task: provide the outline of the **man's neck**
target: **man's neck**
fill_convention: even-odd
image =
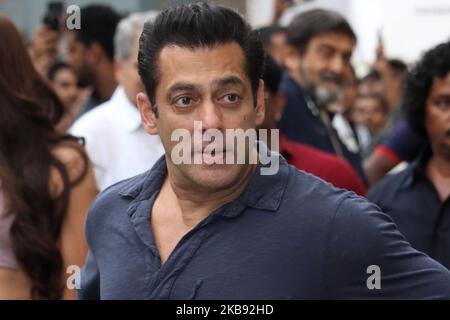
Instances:
[[[175,173],[171,175],[169,170],[168,177],[163,184],[161,192],[165,192],[166,200],[170,200],[176,202],[179,210],[180,217],[187,228],[191,229],[210,214],[214,210],[238,198],[247,186],[255,170],[256,165],[248,165],[244,174],[237,183],[225,189],[219,190],[211,190],[207,188],[196,187],[187,181],[182,181],[185,179],[179,179]]]
[[[103,102],[109,99],[112,95],[117,86],[117,83],[115,79],[114,73],[113,66],[107,62],[103,62],[103,64],[98,67],[97,71],[95,89],[97,95],[99,99]]]

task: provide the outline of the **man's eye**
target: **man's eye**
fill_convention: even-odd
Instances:
[[[319,48],[319,53],[322,57],[329,58],[333,56],[334,52],[334,50],[330,48],[326,48],[323,47]]]
[[[434,101],[434,105],[440,109],[445,111],[450,109],[450,98],[443,98],[441,99],[436,99],[438,100]]]
[[[175,105],[179,107],[186,107],[192,104],[193,103],[193,99],[189,97],[184,96],[175,100]]]
[[[224,96],[223,97],[221,100],[226,103],[230,103],[232,104],[236,103],[240,101],[240,97],[238,95],[234,94],[228,94]]]

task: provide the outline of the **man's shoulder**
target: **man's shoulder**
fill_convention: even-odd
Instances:
[[[336,188],[329,183],[315,176],[303,171],[291,167],[290,170],[289,180],[280,210],[285,219],[283,220],[285,224],[298,226],[297,230],[302,230],[315,234],[327,243],[334,237],[341,239],[350,239],[352,231],[365,241],[375,241],[380,225],[389,219],[381,211],[378,207],[370,202],[365,198],[360,196],[353,192],[342,189]],[[349,243],[354,240],[344,242]]]
[[[401,188],[412,174],[412,167],[408,167],[401,172],[394,174],[389,174],[387,175],[370,189],[367,196],[370,200],[377,203],[381,200],[387,196],[391,196]]]
[[[290,166],[289,180],[286,189],[289,196],[287,199],[294,202],[289,204],[291,206],[296,206],[303,209],[308,208],[317,213],[324,212],[330,214],[334,214],[342,201],[346,201],[346,199],[352,199],[353,196],[358,197],[354,192],[334,187],[332,184],[312,174],[294,167]]]

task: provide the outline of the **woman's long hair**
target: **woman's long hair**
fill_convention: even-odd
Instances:
[[[9,18],[0,13],[0,176],[1,188],[8,201],[8,212],[15,217],[10,232],[13,251],[22,269],[31,281],[31,297],[39,299],[62,299],[64,277],[62,256],[58,245],[64,220],[68,206],[71,187],[83,179],[87,170],[87,158],[82,149],[77,147],[76,143],[68,143],[80,152],[85,164],[81,173],[75,181],[70,181],[68,172],[64,164],[51,153],[54,147],[66,141],[77,141],[74,137],[57,133],[54,128],[62,117],[64,108],[57,96],[35,70],[19,32]],[[63,191],[56,197],[50,194],[50,172],[54,167],[60,175],[63,182]]]

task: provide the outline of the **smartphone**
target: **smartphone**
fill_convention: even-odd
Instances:
[[[52,30],[57,31],[60,29],[60,25],[61,17],[63,14],[64,5],[63,2],[59,1],[60,2],[49,2],[48,4],[46,13],[43,19],[43,22]]]

